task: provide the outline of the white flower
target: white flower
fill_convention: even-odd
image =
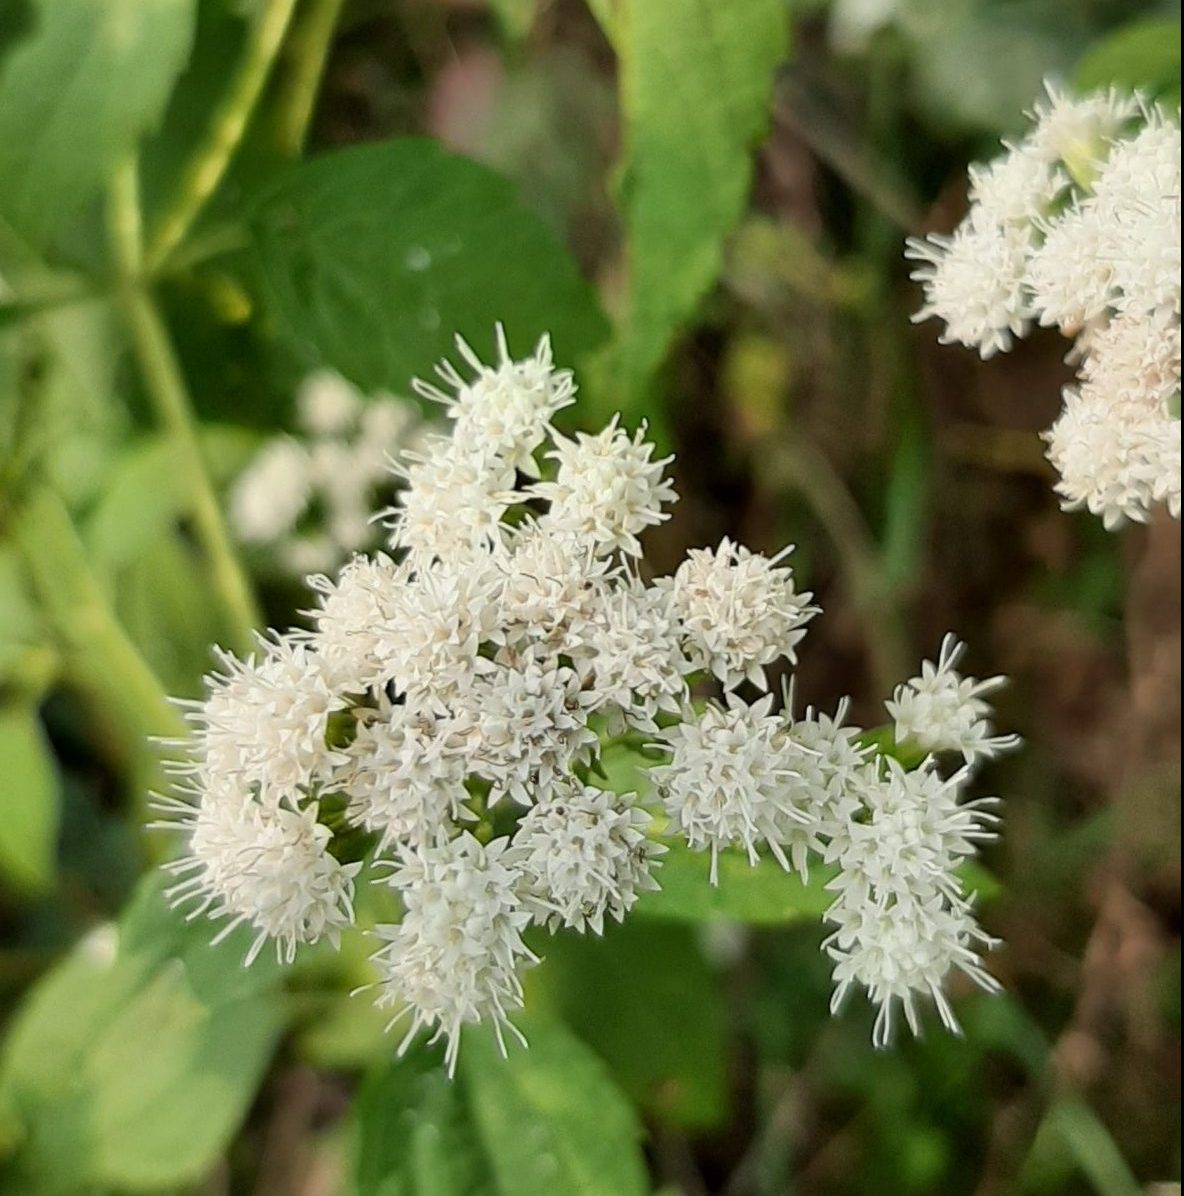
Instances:
[[[659,888],[651,873],[658,857],[666,848],[646,839],[651,815],[633,805],[633,796],[620,796],[576,783],[557,789],[548,800],[529,809],[514,836],[514,846],[520,849],[525,898],[537,921],[554,929],[562,925],[582,932],[588,927],[600,935],[606,912],[621,922],[642,892]]]
[[[248,544],[266,544],[278,539],[292,530],[308,506],[312,483],[312,467],[306,448],[290,438],[280,437],[266,444],[257,454],[235,484],[230,494],[228,514],[232,527],[239,538]]]
[[[597,710],[607,710],[610,717],[610,732],[620,732],[627,724],[644,731],[657,731],[655,720],[658,713],[679,714],[687,696],[686,674],[694,668],[681,648],[681,626],[673,616],[666,593],[658,588],[626,584],[605,594],[594,622],[586,633],[576,665],[596,697]]]
[[[1018,226],[1029,232],[1033,222],[1047,214],[1070,181],[1054,160],[1050,159],[1027,143],[1021,143],[987,165],[972,165],[969,169],[971,202],[987,223],[999,226]]]
[[[844,894],[849,903],[860,905],[883,893],[923,895],[934,891],[951,897],[961,890],[955,868],[976,852],[978,843],[995,838],[995,816],[988,811],[997,799],[982,798],[960,803],[960,791],[969,774],[965,768],[950,777],[942,777],[931,761],[910,772],[888,757],[882,775],[866,774],[862,816],[851,820],[845,835],[828,850],[828,858],[838,862],[841,870],[828,887]]]
[[[220,941],[244,922],[257,932],[245,960],[250,965],[268,940],[274,940],[278,958],[291,964],[299,944],[315,942],[324,935],[336,946],[340,930],[353,923],[353,886],[360,864],[340,864],[328,851],[332,831],[316,821],[316,804],[299,811],[280,804],[267,809],[233,794],[211,793],[185,820],[191,828],[188,853],[165,868],[182,879],[166,892],[172,902],[200,901],[190,917],[206,912],[213,918],[230,919],[213,941]]]
[[[1107,229],[1093,205],[1078,203],[1057,219],[1042,226],[1043,240],[1031,255],[1026,279],[1032,298],[1032,305],[1042,325],[1059,327],[1068,334],[1074,334],[1104,314],[1113,297],[1115,263]]]
[[[498,629],[494,634],[498,643],[509,647],[523,639],[572,654],[584,644],[592,621],[597,617],[603,598],[601,591],[609,582],[611,563],[594,555],[592,551],[532,520],[513,531],[502,551],[493,554],[493,564],[500,575]]]
[[[742,847],[753,864],[758,860],[757,846],[763,841],[786,870],[790,865],[780,846],[780,830],[786,819],[805,818],[791,807],[786,785],[793,775],[783,749],[784,727],[781,718],[770,713],[772,694],[749,706],[731,694],[726,708],[711,702],[697,719],[688,710],[682,723],[663,731],[663,740],[672,755],[669,763],[652,769],[649,776],[672,823],[693,850],[711,851],[710,883],[718,883],[718,852],[730,846]]]
[[[991,727],[992,706],[983,698],[1006,684],[1006,678],[998,676],[983,680],[962,677],[955,668],[966,648],[954,635],[948,634],[942,642],[937,662],[923,661],[920,675],[899,686],[885,708],[894,721],[896,739],[901,742],[910,740],[927,752],[959,752],[969,766],[981,759],[989,759],[1018,745],[1018,737],[1012,735],[994,736]]]
[[[1167,414],[1142,414],[1132,408],[1111,405],[1093,387],[1064,389],[1064,411],[1047,434],[1049,458],[1061,476],[1056,486],[1068,510],[1085,506],[1111,530],[1127,521],[1146,522],[1154,505],[1165,502],[1174,517],[1179,517],[1181,454],[1180,420]]]
[[[932,999],[946,1028],[957,1035],[961,1030],[942,986],[953,968],[962,971],[987,992],[999,991],[999,984],[983,968],[978,952],[996,945],[976,924],[969,905],[962,901],[948,901],[936,894],[921,896],[893,894],[851,907],[837,902],[826,918],[839,926],[823,945],[834,962],[833,974],[836,987],[830,1006],[837,1013],[852,985],[863,986],[878,1009],[872,1039],[878,1049],[891,1044],[894,1007],[899,1000],[912,1033],[921,1033],[916,998],[927,996]]]
[[[499,458],[474,452],[443,437],[425,438],[419,450],[404,453],[408,464],[403,468],[407,486],[398,494],[399,507],[388,513],[391,546],[408,549],[420,561],[460,562],[502,540],[502,518],[519,497],[514,488],[514,468]]]
[[[386,942],[372,958],[380,973],[377,1006],[400,1008],[395,1020],[409,1013],[412,1020],[399,1051],[405,1050],[420,1028],[434,1028],[433,1040],[447,1038],[446,1062],[451,1075],[455,1068],[462,1026],[491,1020],[504,1053],[503,1030],[512,1029],[507,1015],[522,1005],[522,987],[516,971],[522,964],[538,961],[522,942],[521,933],[531,919],[516,895],[522,878],[508,840],[501,839],[484,846],[469,833],[402,853],[389,882],[401,896],[406,911],[399,925],[378,925],[375,933]]]
[[[273,640],[259,640],[259,653],[242,662],[227,652],[215,650],[224,671],[207,676],[205,701],[184,703],[187,719],[195,726],[190,772],[212,787],[234,786],[244,794],[254,791],[269,805],[299,790],[307,790],[333,768],[340,758],[325,742],[329,714],[346,706],[331,680],[326,663],[309,643],[297,638],[276,636]]]
[[[455,339],[459,352],[477,376],[467,383],[449,362],[440,363],[437,372],[452,394],[418,379],[412,385],[420,396],[444,404],[454,424],[453,439],[466,453],[496,456],[503,464],[537,478],[539,472],[533,454],[550,432],[550,421],[557,412],[575,401],[575,388],[570,371],[554,369],[550,340],[546,335],[540,339],[533,356],[515,362],[511,357],[503,326],[497,325],[498,366],[487,368],[463,338]]]
[[[708,669],[730,690],[746,679],[763,689],[768,687],[764,667],[781,658],[796,661],[795,646],[805,635],[804,627],[817,610],[809,605],[812,595],[795,591],[793,570],[779,563],[793,548],[788,548],[770,559],[723,538],[717,549],[693,549],[672,577],[656,583],[669,591],[672,611],[683,622],[686,652],[695,666]]]
[[[374,557],[356,556],[342,568],[336,579],[321,575],[308,577],[308,585],[321,596],[319,608],[311,613],[316,625],[315,641],[319,652],[337,674],[351,679],[355,693],[385,682],[391,674],[387,641],[388,629],[401,620],[405,592],[412,583],[412,571],[408,564],[396,565],[389,557],[379,554]]]
[[[301,383],[296,394],[297,418],[300,426],[305,433],[315,438],[342,437],[349,433],[357,423],[363,406],[362,398],[357,389],[335,371],[319,370],[308,376]]]
[[[467,729],[472,772],[491,783],[489,800],[492,805],[506,795],[523,807],[548,798],[554,785],[566,779],[572,765],[585,760],[599,736],[587,724],[588,710],[594,699],[583,690],[578,676],[570,666],[531,656],[512,657],[500,659],[456,695],[451,706]]]
[[[654,446],[644,440],[644,424],[632,437],[618,426],[619,415],[599,435],[578,434],[574,440],[554,434],[555,448],[546,455],[558,463],[555,481],[534,483],[530,491],[552,504],[542,522],[550,529],[573,536],[601,552],[619,551],[634,556],[642,555],[638,534],[670,517],[661,508],[678,498],[671,483],[662,474],[671,457],[651,461]]]
[[[844,700],[833,717],[808,709],[801,719],[789,720],[780,746],[788,773],[781,798],[791,816],[775,815],[776,839],[803,880],[808,879],[809,854],[823,855],[829,846],[843,843],[867,782],[868,772],[877,766],[869,761],[871,749],[859,744],[859,728],[844,725],[848,706]],[[792,695],[786,692],[786,708],[792,709]]]
[[[400,844],[415,846],[432,841],[451,824],[474,817],[463,807],[469,796],[465,786],[468,763],[464,741],[453,720],[434,716],[403,705],[395,706],[384,700],[372,716],[359,724],[355,737],[343,753],[346,758],[333,784],[350,795],[349,813],[361,826],[379,835],[378,851]]]
[[[1050,80],[1044,83],[1046,97],[1036,102],[1030,115],[1035,124],[1026,141],[1026,146],[1050,163],[1064,163],[1075,177],[1096,169],[1096,162],[1105,156],[1110,141],[1120,135],[1140,111],[1138,100],[1113,88],[1080,97],[1070,96]]]
[[[1024,288],[1025,269],[1031,234],[1026,228],[1002,227],[974,209],[952,235],[932,234],[924,240],[912,238],[907,242],[906,257],[922,263],[910,276],[924,285],[925,303],[913,317],[914,323],[935,317],[946,323],[940,343],[957,343],[978,349],[983,359],[1010,348],[1014,338],[1026,334],[1032,313]]]

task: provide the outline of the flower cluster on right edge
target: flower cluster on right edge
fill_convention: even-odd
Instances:
[[[488,367],[461,341],[470,374],[440,366],[441,386],[418,383],[419,394],[444,406],[452,434],[426,436],[398,465],[405,483],[388,518],[389,550],[309,580],[318,598],[308,628],[268,635],[245,661],[224,653],[201,701],[187,704],[193,729],[166,812],[188,831],[188,851],[170,864],[173,899],[254,934],[249,959],[271,943],[282,959],[353,924],[356,886],[364,880],[394,889],[402,918],[375,928],[376,1001],[407,1025],[405,1044],[422,1029],[447,1042],[446,1064],[454,1066],[463,1026],[488,1021],[501,1039],[523,1001],[521,970],[540,962],[524,937],[528,929],[597,934],[658,886],[669,840],[709,855],[711,884],[722,852],[769,857],[806,876],[812,861],[832,870],[827,953],[833,962],[837,1005],[853,986],[866,989],[877,1008],[875,1043],[888,1043],[898,1009],[915,1032],[921,1001],[933,1000],[946,1026],[957,1029],[945,988],[954,971],[995,989],[979,958],[992,942],[978,927],[962,866],[995,831],[994,798],[965,798],[974,768],[1017,741],[994,733],[987,697],[1002,680],[977,681],[956,671],[962,647],[954,638],[890,699],[891,728],[869,736],[837,714],[795,712],[789,689],[776,707],[767,670],[795,658],[816,609],[781,552],[769,557],[730,541],[692,551],[671,576],[649,578],[640,537],[666,519],[677,494],[643,429],[628,432],[616,418],[597,434],[562,435],[552,418],[576,400],[571,373],[555,368],[546,339],[529,358],[514,360],[499,329],[499,362]],[[608,786],[604,753],[625,738],[649,782],[624,795]]]
[[[946,324],[941,340],[978,348],[984,358],[1007,349],[1035,323],[1058,328],[1075,342],[1069,358],[1078,366],[1078,381],[1064,390],[1062,412],[1045,437],[1066,508],[1088,507],[1110,530],[1128,521],[1145,521],[1159,505],[1179,519],[1181,509],[1181,136],[1179,114],[1113,90],[1072,99],[1048,84],[1046,99],[1035,105],[1030,132],[993,162],[970,168],[970,212],[953,234],[910,240],[907,255],[922,263],[912,276],[924,285],[925,302],[915,318],[937,317]]]

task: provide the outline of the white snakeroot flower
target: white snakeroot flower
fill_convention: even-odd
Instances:
[[[1086,508],[1101,518],[1110,531],[1129,522],[1147,522],[1155,505],[1165,504],[1174,518],[1180,518],[1181,432],[1180,418],[1167,414],[1153,414],[1111,405],[1094,387],[1065,389],[1063,411],[1046,436],[1050,460],[1061,476],[1056,485],[1067,509]]]
[[[464,784],[469,767],[465,752],[464,733],[453,720],[419,712],[405,705],[394,706],[384,701],[371,719],[360,724],[353,742],[343,752],[347,759],[333,782],[350,796],[349,813],[361,826],[379,835],[378,850],[383,851],[400,844],[414,847],[433,841],[451,825],[474,817],[463,807],[469,796]]]
[[[296,441],[287,437],[280,437],[264,446],[246,471],[241,475],[230,493],[228,516],[235,533],[246,544],[265,544],[277,540],[292,531],[309,504],[312,487],[312,465],[307,449]]]
[[[839,864],[840,871],[828,887],[843,894],[848,904],[863,905],[878,894],[921,895],[935,892],[951,898],[961,892],[956,867],[976,852],[978,843],[996,838],[993,825],[998,819],[989,811],[998,799],[988,797],[962,802],[958,799],[969,772],[964,768],[948,778],[939,773],[931,760],[909,773],[895,759],[887,758],[882,776],[869,776],[863,794],[864,816],[851,822],[844,837],[829,849],[827,857]]]
[[[574,764],[586,761],[598,737],[586,722],[594,697],[585,692],[574,669],[551,660],[512,656],[494,661],[488,669],[457,693],[452,706],[466,724],[472,773],[490,782],[489,803],[494,804],[505,795],[522,807],[549,798],[554,787],[565,780]]]
[[[643,892],[660,888],[651,873],[665,848],[647,838],[651,815],[634,805],[632,795],[621,796],[577,783],[555,791],[550,799],[531,808],[522,819],[512,842],[520,850],[525,899],[536,921],[556,929],[562,925],[582,932],[588,928],[601,935],[606,913],[621,922]]]
[[[983,680],[962,677],[955,668],[965,651],[965,645],[949,633],[942,641],[937,662],[923,661],[920,675],[900,685],[885,707],[894,724],[898,742],[911,741],[927,752],[956,752],[961,754],[966,764],[972,766],[982,759],[989,759],[1018,745],[1018,737],[1011,735],[994,736],[991,721],[993,709],[984,698],[1006,684],[1006,678],[998,676]]]
[[[387,395],[366,399],[347,381],[331,371],[320,371],[303,380],[296,396],[296,420],[303,439],[282,436],[266,443],[234,484],[229,497],[229,522],[241,540],[264,549],[289,572],[302,573],[331,570],[341,564],[352,552],[375,546],[379,538],[371,516],[375,500],[393,485],[388,464],[394,453],[413,439],[419,418],[410,404]]]
[[[1031,236],[1027,229],[1001,226],[974,211],[951,235],[933,234],[924,239],[910,238],[905,256],[922,264],[909,276],[924,285],[925,303],[912,318],[915,323],[936,317],[946,324],[939,338],[942,344],[957,343],[977,349],[984,359],[1011,348],[1013,340],[1027,332],[1033,313],[1024,288],[1025,269]]]
[[[357,424],[363,408],[363,401],[357,390],[338,374],[330,370],[318,370],[304,379],[297,390],[296,401],[298,423],[304,432],[315,438],[341,437],[345,435]]]
[[[846,725],[847,703],[842,701],[833,717],[808,709],[802,718],[788,721],[781,747],[789,774],[784,783],[783,803],[792,816],[775,815],[776,839],[803,880],[807,880],[811,853],[822,858],[830,844],[837,849],[846,841],[854,816],[861,806],[861,794],[866,790],[868,773],[878,767],[869,760],[872,750],[859,742],[860,729]],[[785,710],[793,709],[792,694],[787,686]]]
[[[742,848],[755,865],[760,843],[764,843],[787,871],[791,867],[780,845],[780,829],[786,820],[807,818],[791,806],[786,784],[793,776],[784,749],[784,723],[777,715],[770,713],[772,695],[767,695],[751,706],[730,694],[726,708],[711,702],[697,718],[689,710],[681,723],[663,732],[663,744],[672,754],[668,764],[651,769],[650,777],[672,823],[693,850],[711,852],[710,883],[717,884],[719,851],[733,846]]]
[[[207,913],[214,919],[229,919],[213,941],[219,942],[244,922],[257,932],[245,959],[251,964],[269,939],[275,942],[278,959],[291,964],[299,944],[315,942],[323,936],[337,946],[340,930],[353,923],[353,883],[361,864],[340,864],[328,851],[332,831],[316,821],[316,805],[298,811],[281,805],[268,809],[232,794],[215,794],[184,818],[190,830],[189,854],[164,867],[182,879],[165,893],[174,904],[198,901],[189,917]]]
[[[962,1032],[943,987],[950,972],[957,968],[987,992],[998,992],[999,984],[982,966],[979,951],[992,948],[996,942],[980,930],[966,901],[946,901],[939,893],[920,896],[892,894],[879,900],[848,907],[838,902],[826,916],[837,928],[823,945],[834,962],[833,974],[836,986],[831,1003],[832,1012],[838,1012],[853,985],[864,987],[877,1010],[872,1039],[877,1048],[886,1048],[892,1040],[894,1008],[899,1002],[908,1026],[915,1036],[921,1032],[916,998],[927,997],[933,1001],[946,1028],[955,1035]]]
[[[619,426],[619,415],[597,436],[580,433],[572,440],[555,433],[555,448],[546,455],[558,463],[555,480],[533,484],[530,492],[551,502],[543,522],[552,531],[569,534],[605,553],[617,550],[632,556],[642,555],[638,534],[670,517],[662,508],[676,500],[677,494],[663,472],[673,457],[652,460],[654,445],[645,441],[645,424],[632,437]]]
[[[502,520],[509,508],[521,499],[514,487],[514,467],[497,457],[477,452],[439,436],[426,439],[417,450],[403,454],[407,463],[401,469],[407,485],[399,494],[399,506],[388,512],[391,547],[407,549],[420,561],[463,562],[502,540]]]
[[[452,440],[468,453],[496,456],[505,464],[535,478],[539,475],[534,453],[550,433],[550,421],[556,413],[574,402],[576,389],[570,371],[554,369],[550,338],[542,336],[532,356],[513,361],[502,324],[497,324],[498,365],[488,368],[462,338],[456,337],[457,349],[476,376],[467,382],[448,361],[437,366],[437,373],[449,391],[418,379],[412,385],[419,396],[444,405],[454,424]]]
[[[507,1016],[523,1004],[518,967],[538,960],[522,942],[521,933],[532,917],[517,896],[522,880],[515,852],[505,838],[483,845],[467,831],[452,839],[403,852],[389,882],[402,898],[406,913],[399,925],[378,925],[375,933],[386,942],[372,958],[379,971],[377,1006],[398,1008],[394,1022],[410,1014],[410,1025],[399,1051],[404,1051],[421,1028],[434,1029],[432,1040],[447,1039],[445,1059],[450,1075],[454,1072],[463,1025],[491,1021],[504,1054],[504,1029],[517,1034]]]
[[[829,918],[838,997],[858,982],[880,1006],[876,1041],[886,1041],[897,1002],[915,1026],[917,994],[930,993],[954,1026],[941,984],[953,966],[990,985],[975,953],[990,941],[977,930],[956,869],[992,831],[991,799],[960,800],[968,768],[947,779],[929,763],[912,774],[877,753],[839,711],[794,718],[791,682],[778,712],[770,694],[749,705],[734,692],[744,681],[767,689],[769,667],[791,662],[815,609],[784,561],[789,549],[768,558],[729,541],[691,552],[673,574],[649,583],[639,540],[677,496],[652,445],[613,422],[598,435],[558,436],[551,419],[575,394],[569,373],[555,369],[545,338],[531,358],[515,362],[499,329],[499,363],[485,368],[462,342],[471,382],[447,364],[439,370],[448,392],[420,384],[421,393],[446,404],[452,435],[424,437],[392,467],[406,483],[390,525],[392,553],[340,559],[342,544],[363,539],[388,437],[404,434],[397,408],[362,399],[337,378],[311,378],[299,398],[309,490],[324,509],[323,527],[305,513],[277,552],[325,571],[307,581],[316,598],[306,630],[266,638],[245,662],[222,652],[202,701],[185,703],[193,731],[164,811],[189,831],[188,854],[172,865],[171,899],[253,932],[249,960],[271,939],[281,959],[353,922],[353,886],[364,862],[400,895],[403,920],[377,928],[377,1003],[409,1021],[404,1047],[422,1028],[447,1041],[446,1061],[454,1069],[463,1026],[492,1021],[500,1042],[524,996],[518,973],[536,959],[521,938],[527,926],[598,933],[658,884],[655,822],[644,801],[597,787],[608,750],[641,736],[666,754],[656,768],[642,749],[635,756],[667,818],[661,831],[710,856],[710,882],[718,883],[720,853],[772,858],[805,876],[812,856],[839,866]],[[1178,317],[1161,310],[1148,320],[1110,312],[1080,339],[1086,391],[1166,421],[1179,389]],[[896,692],[898,731],[974,761],[1008,742],[990,733],[984,695],[997,684],[957,676],[957,645],[948,640],[938,661]],[[1029,161],[980,172],[976,191],[1019,236],[1043,176]],[[725,693],[696,712],[688,679],[706,671]],[[1140,484],[1167,503],[1162,464]]]
[[[1077,178],[1085,171],[1095,169],[1099,159],[1104,158],[1110,142],[1121,135],[1125,129],[1140,113],[1139,102],[1132,96],[1124,95],[1113,88],[1080,97],[1071,96],[1052,81],[1045,81],[1045,98],[1036,100],[1030,115],[1035,124],[1025,141],[1025,147],[1051,164],[1062,164]]]
[[[788,547],[772,558],[756,554],[724,537],[717,549],[692,549],[673,577],[657,583],[669,590],[672,613],[683,623],[686,653],[696,666],[708,670],[729,690],[746,679],[762,689],[767,689],[765,667],[781,657],[796,662],[795,645],[805,636],[805,625],[818,609],[810,605],[812,594],[796,592],[792,568],[779,564],[793,549]]]
[[[657,732],[656,716],[661,712],[676,715],[683,709],[687,695],[686,675],[695,668],[681,649],[681,624],[672,612],[666,591],[637,584],[623,584],[604,598],[594,623],[587,630],[576,666],[596,697],[596,708],[609,714],[609,733],[619,733],[629,726],[641,731]]]
[[[312,645],[298,638],[278,636],[271,640],[259,639],[259,653],[243,661],[216,649],[222,671],[205,677],[207,695],[203,702],[184,702],[187,720],[194,726],[191,765],[186,769],[202,782],[235,786],[244,795],[254,791],[269,806],[294,792],[307,789],[339,763],[340,756],[325,743],[329,715],[347,704],[331,682],[329,668]]]
[[[970,212],[952,236],[909,241],[906,255],[924,263],[912,276],[924,284],[925,302],[914,319],[938,318],[945,323],[939,339],[977,346],[984,357],[1004,349],[1034,321],[1079,339],[1069,359],[1080,364],[1079,385],[1064,388],[1064,412],[1047,434],[1048,456],[1062,476],[1057,488],[1069,508],[1086,507],[1111,528],[1148,518],[1159,505],[1180,517],[1179,429],[1181,282],[1181,140],[1179,115],[1111,90],[1073,99],[1049,83],[1046,98],[1035,105],[1031,133],[988,166],[971,166]]]

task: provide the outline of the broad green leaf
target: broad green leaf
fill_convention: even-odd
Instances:
[[[210,946],[211,926],[204,918],[191,923],[165,905],[158,877],[148,877],[118,925],[98,928],[28,994],[6,1039],[0,1061],[0,1105],[19,1121],[23,1134],[16,1155],[0,1173],[0,1189],[66,1195],[94,1189],[144,1192],[197,1182],[221,1153],[250,1105],[282,1026],[275,963],[263,958],[250,970],[241,964],[250,934],[240,930],[217,947]]]
[[[1039,1128],[1022,1176],[1023,1190],[1029,1192],[1048,1191],[1051,1187],[1032,1182],[1051,1162],[1053,1171],[1062,1173],[1058,1178],[1064,1178],[1065,1164],[1070,1159],[1087,1179],[1098,1196],[1138,1196],[1146,1190],[1136,1179],[1109,1130],[1094,1111],[1080,1099],[1063,1096],[1052,1105]],[[1040,1178],[1052,1178],[1046,1174]]]
[[[178,444],[165,435],[150,435],[128,445],[109,470],[102,493],[85,526],[84,539],[92,559],[103,572],[126,566],[147,550],[152,543],[168,532],[189,507],[190,498]],[[202,442],[214,481],[224,484],[245,466],[258,438],[246,429],[219,426],[202,429]]]
[[[84,202],[97,194],[114,169],[161,116],[173,84],[189,55],[195,16],[195,0],[37,0],[33,28],[5,57],[0,75],[0,217],[33,245],[45,246]]]
[[[1125,25],[1091,48],[1081,59],[1074,74],[1074,83],[1079,92],[1112,86],[1140,90],[1153,98],[1179,101],[1181,65],[1181,30],[1179,21],[1150,18]]]
[[[59,815],[59,786],[52,755],[42,730],[35,708],[28,703],[15,703],[0,707],[0,759],[3,763],[3,776],[0,781],[0,878],[22,889],[43,890],[53,883]]]
[[[531,1045],[526,1049],[513,1047],[503,1060],[489,1031],[468,1034],[462,1046],[460,1064],[472,1120],[480,1133],[498,1190],[508,1196],[624,1196],[641,1196],[649,1190],[639,1147],[641,1128],[631,1107],[612,1082],[603,1063],[560,1023],[541,1019],[523,1020],[522,1027]]]
[[[358,1105],[359,1140],[356,1175],[356,1196],[505,1196],[496,1185],[479,1133],[472,1122],[462,1083],[449,1079],[436,1052],[415,1052],[403,1059],[394,1059],[391,1047],[392,1061],[385,1069],[372,1076],[360,1094]]]
[[[515,1043],[504,1060],[487,1028],[464,1031],[458,1076],[450,1082],[434,1050],[393,1062],[366,1086],[359,1103],[358,1196],[611,1196],[641,1196],[648,1191],[639,1144],[641,1128],[625,1098],[613,1084],[600,1060],[559,1022],[525,1017],[521,1024],[531,1043],[527,1049]]]
[[[428,372],[440,357],[454,353],[453,334],[462,334],[487,360],[492,351],[494,323],[504,322],[514,353],[526,354],[543,332],[551,332],[558,362],[570,364],[601,341],[606,328],[592,291],[549,229],[519,203],[509,182],[471,161],[449,154],[429,140],[407,138],[333,152],[293,168],[262,198],[251,219],[254,256],[259,269],[264,303],[277,331],[308,365],[331,365],[366,390],[405,392],[411,377]]]
[[[727,1023],[721,979],[705,962],[695,927],[631,918],[621,925],[607,925],[604,936],[560,934],[548,939],[541,951],[546,963],[527,974],[530,995],[552,1008],[605,1060],[619,1086],[640,1108],[667,1123],[697,1130],[719,1124],[727,1115]]]
[[[683,842],[672,842],[656,874],[662,890],[643,894],[635,909],[634,916],[697,922],[725,919],[753,925],[785,925],[806,919],[817,920],[833,901],[833,894],[826,893],[825,884],[832,874],[820,867],[813,870],[808,885],[795,874],[785,872],[773,858],[762,856],[754,867],[743,852],[732,849],[719,853],[717,886],[709,884],[710,853],[691,851]]]
[[[622,401],[636,405],[676,337],[721,271],[724,241],[744,210],[751,178],[750,152],[766,125],[774,69],[787,50],[788,17],[784,0],[747,0],[742,4],[713,4],[698,0],[627,0],[614,9],[615,38],[621,60],[621,99],[626,129],[619,200],[627,230],[628,294],[615,346],[607,362],[606,378],[619,388]]]

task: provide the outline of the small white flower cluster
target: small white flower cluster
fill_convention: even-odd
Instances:
[[[952,235],[909,240],[907,256],[922,263],[912,276],[924,284],[925,303],[914,319],[939,318],[946,326],[940,340],[978,348],[984,358],[1007,349],[1035,323],[1057,327],[1075,342],[1070,358],[1080,364],[1077,384],[1064,389],[1064,410],[1046,436],[1049,457],[1061,476],[1057,488],[1067,508],[1086,507],[1112,529],[1127,521],[1146,521],[1153,508],[1163,505],[1178,519],[1181,511],[1181,139],[1179,115],[1112,91],[1071,99],[1047,84],[1047,100],[1036,105],[1030,133],[990,164],[970,167],[970,212]]]
[[[969,767],[944,780],[931,759],[913,773],[876,752],[844,718],[776,711],[769,692],[748,701],[739,689],[768,690],[768,668],[790,661],[816,609],[786,563],[731,543],[692,552],[671,576],[643,581],[640,535],[663,521],[676,494],[652,445],[613,422],[598,435],[557,433],[551,419],[575,398],[571,375],[554,367],[546,338],[529,359],[514,361],[499,328],[499,363],[488,368],[461,342],[473,378],[441,366],[443,389],[419,383],[419,393],[446,406],[453,433],[427,437],[400,465],[407,482],[389,519],[390,553],[356,557],[333,577],[316,576],[313,630],[273,636],[246,662],[225,655],[202,700],[188,707],[194,733],[169,812],[190,828],[189,853],[174,863],[174,897],[255,931],[252,957],[269,937],[282,957],[352,922],[354,886],[364,860],[400,896],[402,920],[376,928],[377,1003],[409,1021],[407,1041],[424,1028],[445,1039],[452,1068],[463,1025],[490,1020],[500,1037],[523,998],[520,971],[537,960],[523,935],[531,928],[601,933],[607,918],[621,920],[657,881],[661,830],[710,855],[713,883],[721,851],[740,849],[755,863],[763,850],[805,877],[811,857],[836,869],[831,953],[841,994],[858,982],[881,1007],[876,1041],[886,1041],[896,1001],[916,1027],[915,997],[930,993],[953,1025],[941,985],[955,966],[990,988],[975,951],[990,941],[976,929],[956,868],[990,832],[983,802],[959,802]],[[1014,742],[991,733],[984,695],[999,683],[964,680],[953,671],[961,649],[950,640],[937,663],[896,692],[892,708],[900,737],[929,752],[960,752],[969,766]],[[604,781],[604,751],[623,737],[654,765],[642,795],[613,793]],[[692,685],[722,688],[724,698],[695,703]]]
[[[297,393],[296,418],[300,438],[282,435],[265,442],[239,477],[230,491],[228,514],[233,531],[244,544],[263,549],[284,571],[297,575],[337,568],[355,552],[377,546],[382,538],[372,519],[376,496],[393,488],[389,461],[413,440],[418,431],[418,412],[413,404],[390,396],[363,397],[348,381],[331,371],[320,371],[304,379]]]

